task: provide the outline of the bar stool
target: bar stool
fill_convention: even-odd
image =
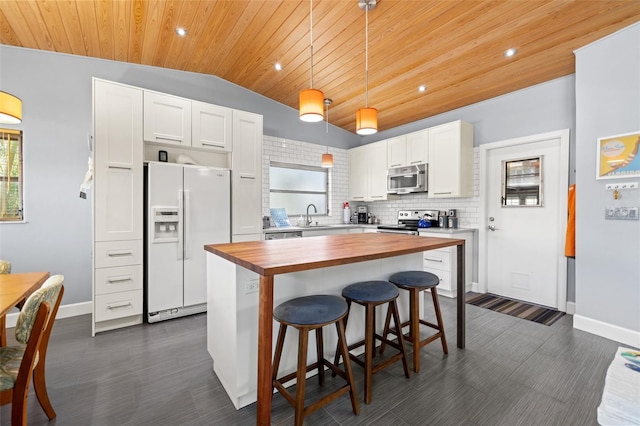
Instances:
[[[339,296],[325,295],[314,295],[292,299],[281,304],[274,309],[274,317],[280,324],[272,372],[272,383],[295,410],[295,425],[303,425],[303,417],[324,406],[338,397],[349,392],[353,411],[358,416],[359,408],[356,396],[353,375],[350,362],[344,362],[344,371],[324,358],[322,327],[331,324],[335,324],[337,329],[339,350],[344,354],[348,353],[345,332],[344,319],[348,311],[347,303]],[[305,407],[305,381],[307,372],[317,368],[319,384],[324,386],[324,365],[340,376],[348,383],[335,391],[315,402]],[[277,379],[287,326],[295,327],[299,331],[298,354],[298,365],[297,371]],[[308,333],[315,329],[316,341],[317,362],[307,366]],[[296,377],[296,391],[294,397],[283,385]]]
[[[388,333],[392,333],[399,337],[402,333],[401,329],[409,324],[411,331],[403,337],[413,345],[413,368],[416,373],[420,371],[420,348],[440,338],[443,347],[443,351],[446,355],[448,351],[446,340],[436,287],[439,283],[439,279],[435,274],[424,271],[406,271],[393,274],[389,279],[391,283],[396,285],[400,289],[408,290],[410,297],[410,311],[409,320],[401,324],[400,331],[390,328],[390,315],[388,314],[385,322],[384,337],[386,338]],[[420,292],[427,289],[430,289],[436,316],[437,325],[419,318],[419,296]],[[420,323],[436,330],[436,333],[421,341],[419,329]],[[384,342],[381,348],[381,353],[384,349]]]
[[[364,400],[367,405],[371,402],[372,392],[372,375],[383,369],[396,361],[401,360],[406,378],[410,377],[403,340],[399,339],[398,344],[380,335],[375,332],[375,307],[387,303],[388,307],[387,311],[389,316],[393,316],[394,324],[397,328],[400,323],[396,300],[400,294],[397,287],[387,281],[367,281],[356,283],[343,288],[342,295],[346,300],[349,310],[345,319],[345,327],[346,329],[352,301],[365,307],[365,336],[363,340],[348,346],[349,351],[365,345],[365,361],[360,360],[356,355],[349,353],[350,358],[365,369],[364,384]],[[398,350],[398,353],[374,366],[373,361],[376,339],[386,343]],[[334,364],[338,365],[340,354],[337,350]]]

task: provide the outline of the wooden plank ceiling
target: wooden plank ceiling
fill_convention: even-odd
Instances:
[[[414,0],[378,0],[376,7],[369,12],[369,106],[379,109],[379,129],[383,130],[431,116],[575,72],[573,50],[640,20],[640,0]],[[52,1],[0,0],[0,44],[142,64],[214,75],[297,109],[299,91],[310,87],[310,3],[306,1],[282,0],[150,0]],[[314,0],[313,5],[313,86],[335,101],[330,109],[330,122],[351,132],[355,132],[355,111],[365,105],[365,12],[358,7],[357,0]],[[503,51],[514,47],[519,51],[513,58],[504,58]],[[174,30],[180,26],[188,29],[187,37],[178,37]],[[278,72],[273,67],[279,61],[284,69]],[[427,92],[419,93],[417,88],[426,84]]]

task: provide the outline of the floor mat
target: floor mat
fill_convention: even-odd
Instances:
[[[566,313],[553,309],[527,303],[490,294],[480,294],[478,295],[468,295],[466,302],[473,305],[523,319],[550,326]]]

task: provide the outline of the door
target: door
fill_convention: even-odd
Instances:
[[[206,303],[206,253],[203,247],[205,244],[226,243],[230,242],[230,178],[229,171],[195,166],[185,166],[184,173],[184,306]]]
[[[151,313],[183,306],[183,258],[182,239],[181,200],[183,196],[183,166],[174,164],[148,163],[148,186],[147,207],[148,211],[147,230],[147,292],[148,312]],[[178,222],[163,221],[157,217],[163,213],[169,214],[178,211]]]
[[[566,260],[562,252],[567,215],[566,205],[568,185],[568,131],[558,132],[481,146],[481,194],[483,194],[480,237],[480,290],[485,289],[491,293],[564,310],[566,309]]]

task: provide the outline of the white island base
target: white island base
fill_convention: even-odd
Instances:
[[[257,401],[258,284],[259,275],[211,253],[207,253],[207,349],[213,360],[213,368],[235,407],[239,409]],[[392,273],[409,270],[423,270],[422,252],[407,255],[278,275],[274,276],[274,307],[292,298],[316,294],[327,294],[340,295],[343,288],[356,282],[372,280],[387,280]],[[288,328],[279,371],[281,375],[295,371],[297,366],[297,332],[292,328]],[[364,338],[364,307],[353,303],[347,331],[347,343],[353,343]],[[333,361],[337,340],[336,327],[326,327],[323,335],[325,357]],[[409,303],[408,291],[401,291],[398,303],[402,322],[408,319]],[[381,332],[384,325],[386,305],[376,308],[376,330]],[[311,336],[308,354],[308,364],[316,362],[315,337]],[[275,348],[279,323],[273,321],[273,348]],[[420,313],[424,313],[424,299],[420,297]],[[313,370],[308,376],[316,374]]]

